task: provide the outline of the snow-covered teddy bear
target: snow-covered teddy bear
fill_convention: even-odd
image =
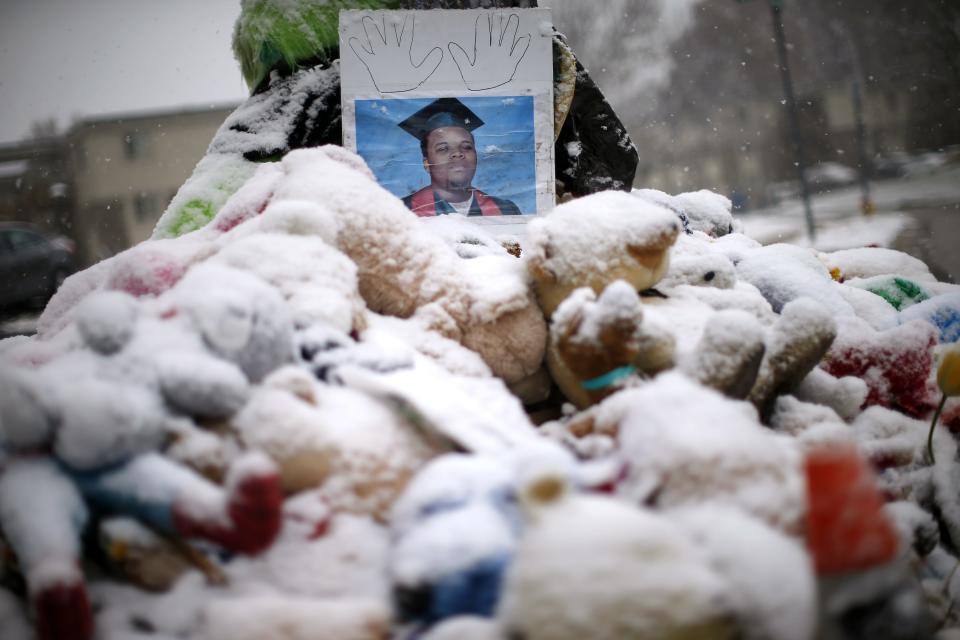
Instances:
[[[651,376],[675,367],[694,379],[731,397],[750,399],[766,420],[776,397],[794,389],[816,367],[836,336],[833,321],[819,304],[807,299],[791,302],[779,316],[771,314],[766,326],[754,315],[741,309],[718,309],[683,291],[672,291],[670,298],[642,298],[624,281],[611,283],[598,298],[589,288],[578,289],[560,305],[551,323],[548,363],[555,380],[568,399],[584,409],[643,377]]]
[[[653,286],[665,273],[669,264],[669,251],[681,230],[681,224],[674,212],[621,192],[609,191],[585,197],[560,205],[547,216],[532,221],[528,226],[523,257],[544,315],[549,319],[558,306],[578,287],[591,287],[598,296],[613,280],[623,279],[639,292]]]
[[[772,638],[779,640],[807,640],[813,636],[816,607],[814,579],[809,560],[799,544],[741,511],[717,505],[703,505],[665,515],[606,496],[576,493],[561,474],[532,473],[519,483],[518,492],[526,523],[504,582],[504,591],[497,615],[503,638],[522,637],[532,640],[615,639],[663,638],[668,639]]]
[[[592,195],[560,205],[547,216],[533,221],[529,225],[522,258],[543,313],[549,321],[563,302],[578,288],[590,288],[596,297],[601,295],[610,283],[621,279],[636,292],[646,290],[660,279],[669,266],[669,249],[681,231],[681,222],[673,212],[624,193],[611,191]],[[620,373],[641,350],[652,361],[651,370],[670,358],[672,347],[667,336],[658,335],[639,344],[628,345],[632,331],[628,326],[630,309],[621,309],[617,330],[607,330],[607,348],[619,352],[599,356],[596,362],[585,362],[594,358],[581,352],[585,368],[592,370],[614,361],[618,363],[595,374]],[[588,396],[594,391],[582,389],[558,352],[556,334],[547,344],[547,366],[554,380],[569,399],[582,407],[589,405]],[[617,299],[633,308],[621,295]]]
[[[93,293],[78,306],[66,332],[73,335],[74,347],[34,368],[16,364],[11,359],[29,354],[29,348],[9,350],[0,370],[0,443],[7,455],[0,481],[0,525],[20,560],[36,613],[41,638],[90,637],[92,620],[79,566],[79,538],[92,512],[127,514],[168,536],[206,539],[232,552],[257,553],[270,546],[280,527],[281,488],[275,467],[263,454],[247,454],[231,465],[223,489],[157,452],[178,430],[191,428],[191,420],[222,419],[235,413],[248,400],[250,384],[292,357],[292,325],[277,291],[254,276],[224,267],[205,265],[192,270],[159,300],[141,301],[116,291]]]
[[[361,391],[316,380],[307,368],[291,366],[278,369],[254,391],[250,400],[229,422],[231,438],[235,439],[239,450],[262,450],[278,465],[284,491],[289,494],[310,490],[321,496],[333,511],[366,515],[382,521],[412,476],[434,456],[448,450],[414,428],[395,407]]]

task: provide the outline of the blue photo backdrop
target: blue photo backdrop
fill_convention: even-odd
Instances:
[[[533,96],[498,96],[466,97],[456,96],[485,123],[473,131],[478,157],[477,170],[472,185],[489,194],[511,200],[526,214],[536,214],[536,177]],[[357,150],[367,163],[381,185],[400,198],[429,185],[430,178],[423,165],[419,141],[400,128],[397,124],[436,99],[432,98],[355,100]]]

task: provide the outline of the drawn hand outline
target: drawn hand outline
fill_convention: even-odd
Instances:
[[[366,68],[376,89],[381,93],[400,93],[413,90],[421,86],[438,68],[444,56],[443,50],[438,46],[430,50],[419,63],[414,62],[412,49],[415,37],[415,19],[412,14],[406,14],[403,24],[398,28],[396,20],[387,25],[387,17],[383,16],[379,24],[373,17],[366,15],[361,18],[367,46],[356,36],[349,38],[348,44],[360,61]],[[402,64],[404,49],[406,48],[406,60],[410,62],[409,75],[398,71],[398,60]],[[398,88],[381,88],[381,84],[388,80],[390,85]],[[371,39],[371,32],[376,35]]]
[[[460,44],[455,42],[448,43],[448,50],[459,70],[465,84],[470,91],[480,91],[506,85],[515,77],[517,68],[528,50],[531,40],[530,33],[517,37],[519,26],[519,15],[514,13],[505,18],[503,13],[497,14],[499,25],[495,27],[493,13],[486,13],[487,27],[485,34],[481,32],[481,14],[477,18],[475,24],[473,55],[472,60]],[[498,78],[490,77],[491,70],[497,70],[503,72]],[[512,34],[508,34],[512,27]]]

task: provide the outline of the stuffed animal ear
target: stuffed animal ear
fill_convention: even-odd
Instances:
[[[660,247],[656,248],[643,247],[634,245],[628,245],[626,249],[629,255],[647,269],[654,270],[660,265],[664,258],[665,254],[665,248]]]
[[[546,265],[546,257],[534,256],[528,260],[528,269],[530,273],[536,281],[548,284],[556,284],[558,280],[555,273]]]
[[[584,313],[582,307],[576,309],[567,316],[565,316],[562,323],[558,322],[551,328],[560,329],[557,331],[551,331],[551,334],[556,344],[568,344],[571,339],[578,334],[584,319]]]

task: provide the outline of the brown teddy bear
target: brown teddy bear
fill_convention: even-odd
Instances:
[[[547,216],[532,221],[528,226],[524,250],[524,259],[543,312],[549,319],[557,308],[576,288],[589,287],[598,295],[613,281],[623,279],[639,292],[652,287],[665,273],[669,264],[669,251],[681,229],[681,222],[672,211],[621,192],[609,191],[588,196],[560,205]]]

